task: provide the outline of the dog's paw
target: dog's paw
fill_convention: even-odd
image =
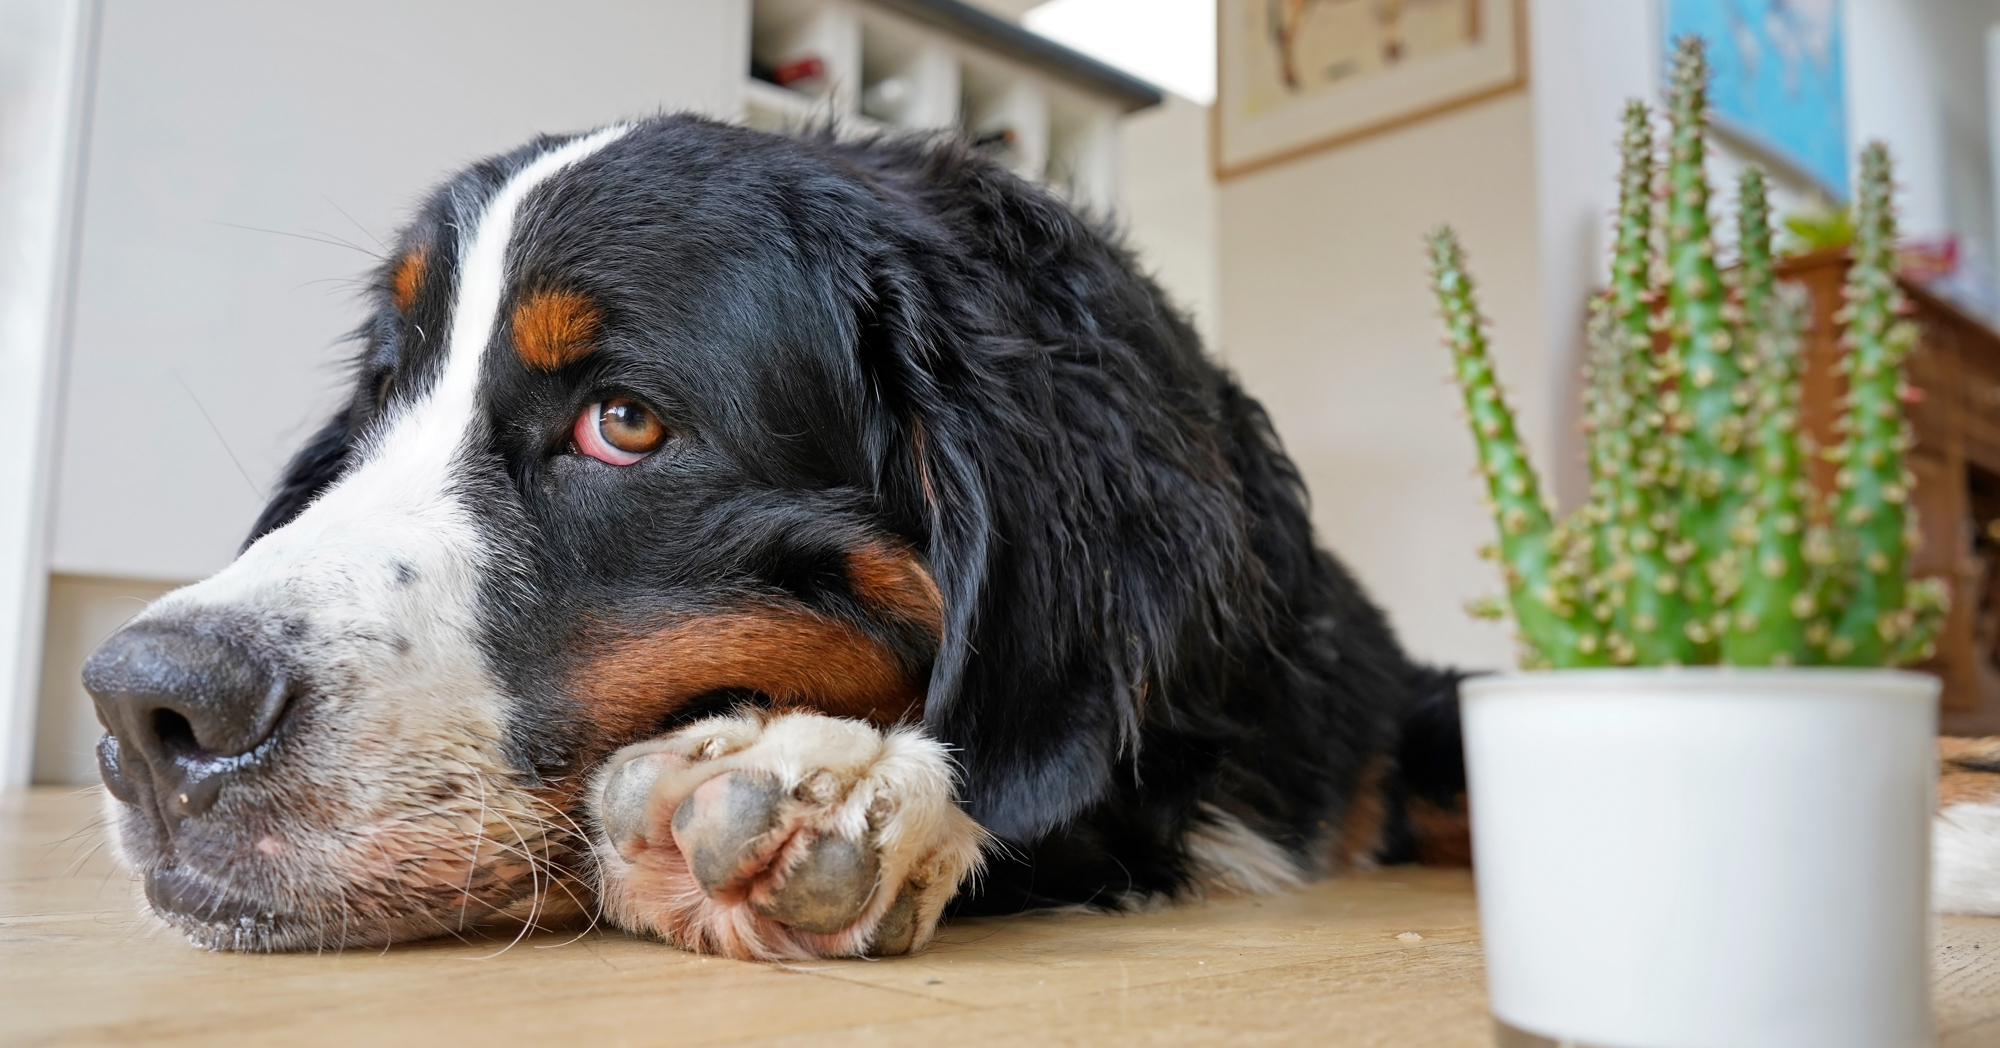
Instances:
[[[617,752],[592,783],[604,909],[612,923],[696,950],[749,959],[781,959],[909,953],[928,943],[946,903],[978,866],[986,833],[955,805],[953,772],[943,747],[915,728],[876,729],[865,722],[806,713],[744,714],[710,719]]]

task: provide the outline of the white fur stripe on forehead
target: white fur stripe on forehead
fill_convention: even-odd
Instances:
[[[462,242],[457,288],[444,366],[424,412],[445,419],[469,418],[475,407],[475,396],[484,353],[493,335],[507,281],[506,253],[521,203],[539,184],[625,135],[630,126],[617,125],[574,139],[539,156],[516,172],[490,199],[468,239]]]
[[[411,475],[448,465],[463,443],[476,410],[479,378],[486,348],[493,338],[508,277],[507,252],[522,202],[541,183],[620,138],[630,130],[629,125],[615,125],[572,140],[539,155],[514,173],[486,202],[461,243],[456,293],[441,371],[427,394],[405,405],[363,450],[363,458],[373,462],[395,447],[400,470]],[[425,462],[409,461],[412,454]]]

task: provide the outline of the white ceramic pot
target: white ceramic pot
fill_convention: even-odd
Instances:
[[[1606,1048],[1898,1048],[1931,1044],[1928,887],[1938,681],[1926,675],[1893,670],[1692,668],[1516,673],[1469,679],[1462,689],[1475,867],[1491,1004],[1504,1045],[1572,1044]]]

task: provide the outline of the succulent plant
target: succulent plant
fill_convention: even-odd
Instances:
[[[1897,665],[1927,657],[1946,602],[1941,582],[1908,578],[1908,554],[1917,539],[1904,454],[1913,440],[1901,406],[1910,394],[1902,364],[1917,340],[1895,280],[1890,165],[1879,143],[1864,150],[1855,217],[1856,237],[1841,317],[1848,389],[1839,445],[1817,452],[1799,424],[1800,351],[1808,310],[1803,290],[1775,281],[1765,178],[1750,167],[1739,183],[1737,265],[1728,273],[1719,265],[1709,219],[1710,188],[1705,170],[1707,69],[1698,37],[1677,43],[1663,167],[1649,109],[1635,101],[1625,111],[1619,208],[1609,287],[1591,306],[1585,416],[1590,435],[1591,498],[1566,520],[1550,510],[1494,372],[1461,246],[1448,228],[1429,238],[1433,280],[1500,539],[1489,551],[1500,563],[1507,600],[1481,602],[1474,613],[1514,616],[1529,667],[1726,663],[1736,665]],[[1807,466],[1815,453],[1838,462],[1836,490],[1823,496],[1811,489]]]

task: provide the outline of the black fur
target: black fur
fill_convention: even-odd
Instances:
[[[1462,789],[1452,677],[1413,665],[1355,579],[1314,543],[1304,487],[1262,409],[1202,350],[1195,332],[1112,234],[963,143],[776,137],[684,117],[653,120],[536,191],[531,234],[513,248],[516,290],[555,285],[589,294],[607,315],[599,351],[551,376],[506,356],[488,369],[486,444],[474,478],[491,539],[517,568],[488,586],[488,655],[518,702],[510,733],[528,775],[559,781],[634,737],[604,738],[567,686],[604,631],[638,631],[674,610],[780,598],[853,618],[929,682],[923,721],[964,763],[964,807],[1008,844],[962,909],[989,911],[1177,892],[1193,877],[1188,832],[1225,812],[1288,851],[1304,870],[1323,870],[1367,769],[1380,767],[1385,795],[1448,799]],[[420,301],[403,316],[385,303],[373,328],[354,405],[300,452],[252,538],[282,524],[339,474],[344,454],[393,399],[428,382],[448,307],[458,214],[527,158],[533,148],[482,163],[439,191],[402,240],[431,259]],[[840,585],[839,553],[880,536],[919,550],[946,602],[942,643],[870,618]],[[643,463],[620,470],[576,455],[565,437],[577,410],[610,391],[640,397],[670,423],[674,439]],[[1381,847],[1390,859],[1410,855],[1410,827],[1391,812]],[[666,710],[650,731],[686,717]]]
[[[293,457],[287,465],[269,502],[260,514],[244,544],[245,549],[264,535],[286,524],[300,513],[314,497],[336,478],[347,458],[348,447],[353,435],[350,411],[343,411],[318,431]]]

